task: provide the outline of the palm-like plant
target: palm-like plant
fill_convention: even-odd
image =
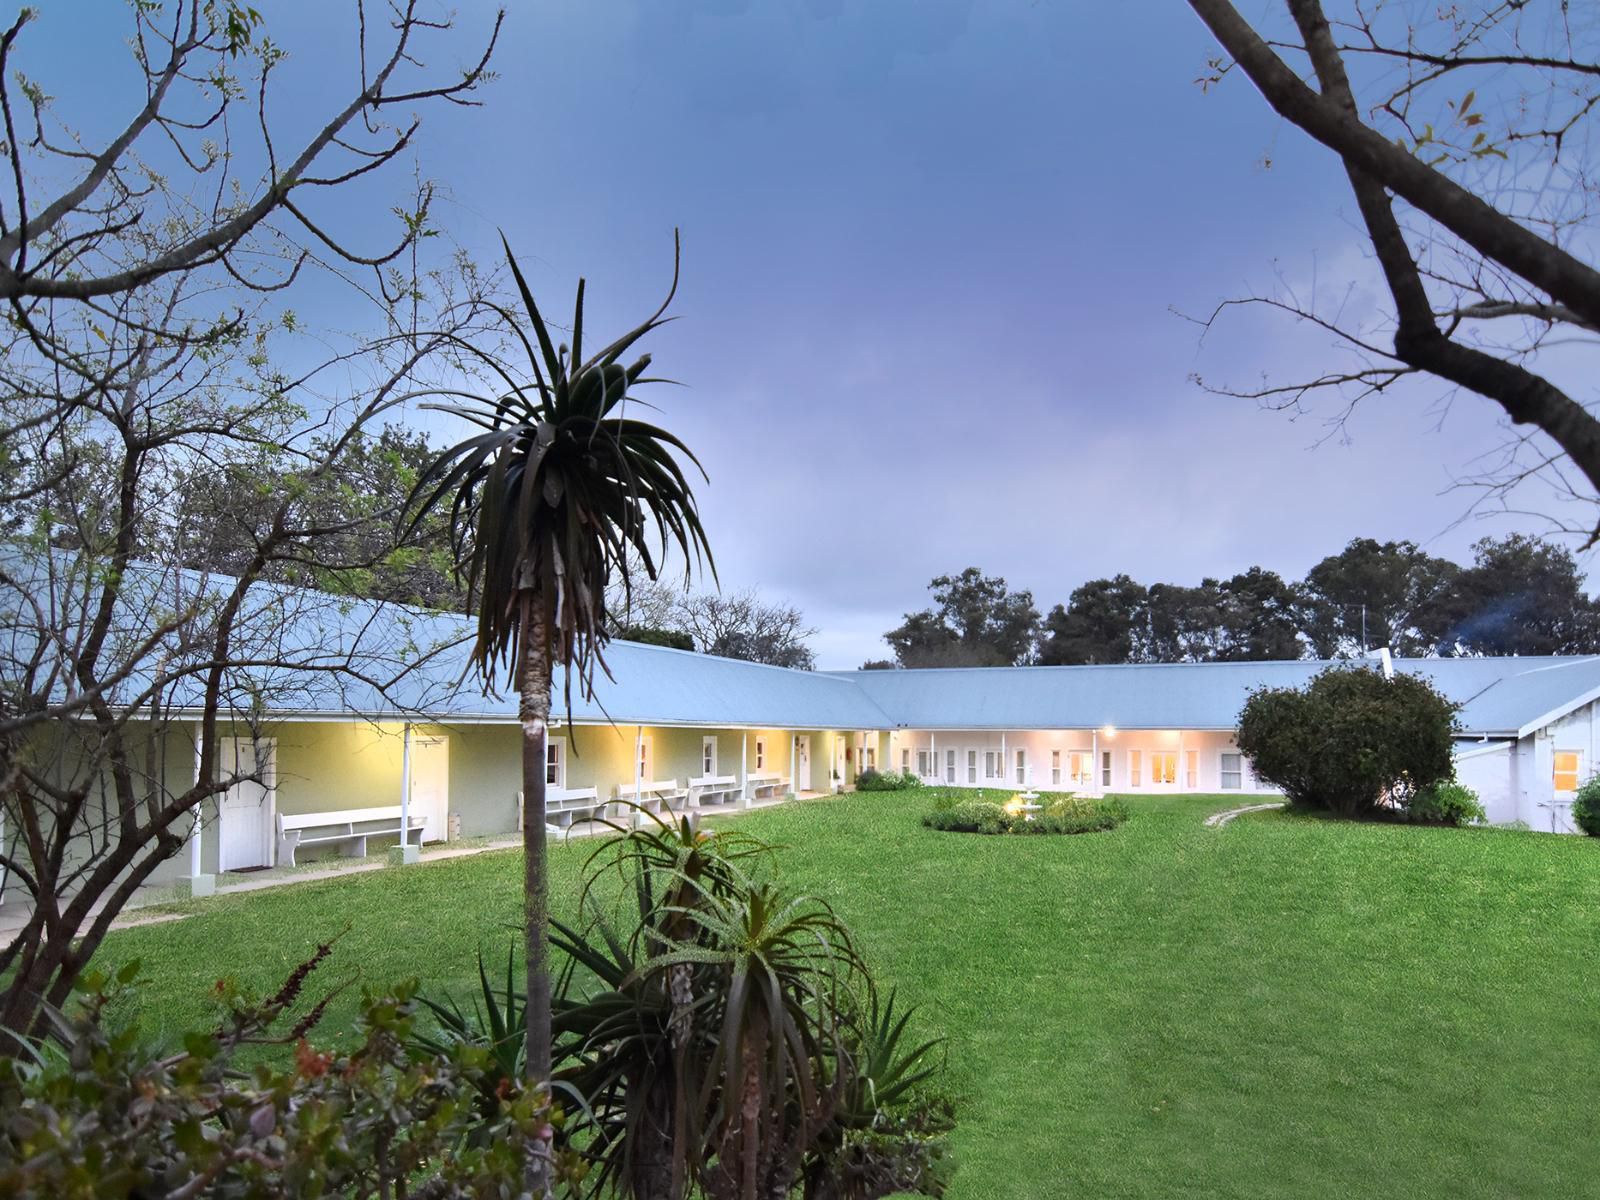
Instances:
[[[606,583],[620,576],[626,594],[632,555],[653,580],[668,549],[676,545],[688,567],[712,561],[692,489],[679,457],[705,476],[692,452],[669,431],[626,414],[631,389],[648,381],[649,354],[624,365],[623,356],[662,323],[678,283],[677,239],[669,296],[649,319],[584,359],[584,282],[578,283],[570,346],[555,343],[509,247],[505,249],[532,339],[515,314],[504,314],[526,353],[532,378],[518,379],[503,365],[482,356],[507,387],[498,397],[435,405],[483,430],[443,452],[419,477],[412,496],[413,523],[447,503],[454,559],[479,620],[472,661],[492,688],[499,670],[509,671],[519,692],[523,768],[527,1000],[525,1068],[531,1079],[548,1079],[551,1064],[550,985],[547,967],[545,836],[546,739],[555,666],[560,665],[569,706],[574,678],[587,695],[607,641]]]

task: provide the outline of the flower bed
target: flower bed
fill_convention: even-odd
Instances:
[[[1019,803],[1003,804],[991,801],[958,801],[923,815],[923,825],[936,830],[985,834],[1073,834],[1108,831],[1128,819],[1128,810],[1122,802],[1114,800],[1094,800],[1075,797],[1058,797],[1049,800],[1032,813]]]

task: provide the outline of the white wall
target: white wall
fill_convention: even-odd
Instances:
[[[1211,731],[1117,731],[1113,734],[1094,730],[982,731],[948,730],[897,731],[891,735],[887,768],[901,771],[905,753],[910,752],[910,768],[931,783],[1016,789],[1016,752],[1025,751],[1026,785],[1039,790],[1090,791],[1121,793],[1220,792],[1221,754],[1235,751],[1232,733]],[[1151,755],[1157,752],[1177,754],[1177,779],[1170,785],[1154,783]],[[1069,777],[1072,751],[1091,755],[1092,771],[1088,784],[1074,784]],[[1256,781],[1245,762],[1240,793],[1255,794],[1272,790]],[[990,753],[998,754],[1004,748],[1005,774],[999,778],[989,776]],[[1062,781],[1057,784],[1052,777],[1052,751],[1061,751]],[[1139,753],[1141,783],[1132,784],[1131,755],[1135,750]],[[921,756],[932,748],[937,761],[924,773]],[[955,779],[947,779],[947,754],[955,751]],[[1111,783],[1103,783],[1104,757],[1110,753]],[[976,781],[970,775],[969,754],[976,754]],[[1190,753],[1193,752],[1194,782],[1188,780]]]

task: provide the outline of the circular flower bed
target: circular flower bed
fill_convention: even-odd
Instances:
[[[990,801],[960,801],[926,814],[923,818],[923,825],[936,830],[985,834],[1076,834],[1111,830],[1128,818],[1128,810],[1121,801],[1064,797],[1051,800],[1032,814],[1021,804],[1004,805]]]

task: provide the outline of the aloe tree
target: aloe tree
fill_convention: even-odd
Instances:
[[[447,504],[453,555],[478,621],[472,661],[489,688],[507,671],[520,692],[525,850],[524,905],[527,983],[525,1069],[531,1079],[549,1079],[551,1065],[550,986],[547,967],[546,738],[555,669],[561,668],[564,700],[570,705],[574,680],[587,696],[607,641],[607,583],[620,577],[626,597],[632,568],[656,579],[663,559],[675,547],[688,571],[700,563],[713,570],[709,547],[682,458],[705,478],[696,456],[672,433],[627,413],[631,390],[647,381],[648,353],[625,366],[622,357],[663,321],[679,281],[676,237],[673,278],[666,300],[648,319],[586,359],[584,355],[584,281],[578,284],[569,344],[556,344],[509,247],[505,249],[525,313],[504,315],[528,357],[528,374],[481,356],[506,387],[502,395],[433,404],[482,430],[442,452],[421,474],[413,492],[413,522]]]

